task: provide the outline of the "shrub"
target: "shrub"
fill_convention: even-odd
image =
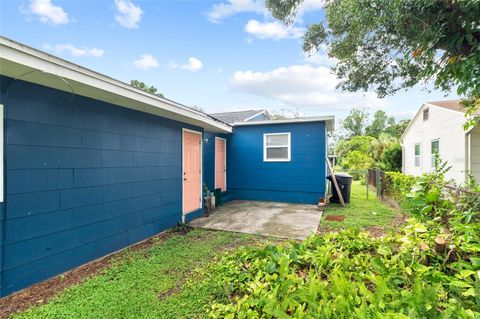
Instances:
[[[379,167],[383,170],[386,171],[393,171],[398,172],[401,170],[402,160],[402,148],[400,144],[396,143],[384,149],[381,155]]]
[[[396,199],[400,201],[404,200],[406,195],[410,193],[412,189],[416,182],[416,177],[409,175],[405,175],[399,172],[385,172],[386,181],[385,179],[386,187],[386,191],[388,195],[392,196]]]
[[[342,162],[342,167],[347,170],[351,173],[355,180],[357,180],[365,176],[365,171],[373,165],[373,161],[368,155],[364,154],[359,151],[351,151],[344,159]]]

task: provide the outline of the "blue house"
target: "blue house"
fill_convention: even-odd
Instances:
[[[0,296],[4,296],[150,237],[179,223],[188,221],[203,214],[203,187],[224,189],[226,200],[243,199],[316,204],[325,194],[327,132],[333,130],[334,117],[323,117],[276,121],[269,120],[262,116],[230,124],[176,102],[153,95],[116,80],[0,36],[0,140],[0,213]]]

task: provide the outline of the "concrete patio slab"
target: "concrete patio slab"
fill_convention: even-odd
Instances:
[[[284,238],[304,240],[310,234],[316,233],[323,212],[317,210],[315,205],[296,204],[272,202],[252,201],[235,200],[227,203],[224,206],[218,207],[211,213],[209,217],[199,217],[188,224],[193,227],[239,232]]]

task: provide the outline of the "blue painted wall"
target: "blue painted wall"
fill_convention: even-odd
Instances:
[[[236,127],[234,133],[228,136],[227,149],[227,180],[229,193],[233,199],[256,200],[317,204],[320,198],[324,198],[326,183],[326,152],[327,142],[326,127],[324,122],[316,122],[312,123],[279,124],[269,125],[257,125]],[[263,133],[281,133],[284,132],[291,132],[291,162],[263,162]]]
[[[182,198],[181,137],[183,127],[202,130],[188,125],[116,106],[76,95],[70,102],[71,94],[24,82],[1,77],[1,101],[5,108],[5,190],[6,194],[3,260],[1,295],[7,294],[149,237],[181,222]],[[188,216],[189,220],[203,211]],[[11,84],[9,92],[6,97],[6,89]]]
[[[205,132],[204,137],[203,152],[204,182],[207,186],[209,190],[214,190],[215,182],[215,137],[227,138],[227,134],[213,133]]]

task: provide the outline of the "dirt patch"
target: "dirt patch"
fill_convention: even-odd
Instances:
[[[185,280],[185,276],[182,276],[182,277],[177,283],[175,286],[165,291],[160,293],[157,297],[161,300],[168,297],[181,291],[183,284],[184,286]]]
[[[403,214],[397,214],[392,220],[392,222],[387,226],[372,226],[364,228],[369,232],[371,236],[376,238],[385,236],[388,232],[388,231],[393,229],[394,231],[398,230],[405,224],[407,219],[409,217]]]
[[[128,252],[141,250],[149,248],[154,244],[167,239],[178,234],[183,234],[191,230],[191,229],[183,229],[178,232],[174,231],[164,232],[139,243],[128,247],[122,250],[103,257],[86,264],[73,269],[65,273],[46,280],[6,297],[0,299],[0,319],[9,318],[15,313],[23,311],[33,306],[47,303],[53,297],[67,288],[73,285],[78,284],[98,274],[104,269],[109,266],[111,260],[120,258]]]
[[[402,213],[397,213],[388,225],[384,226],[372,226],[366,227],[362,230],[368,231],[372,237],[376,238],[385,236],[390,230],[396,231],[400,229],[405,224],[409,216]],[[318,229],[317,234],[323,235],[332,232],[339,232],[345,229],[341,227],[331,227],[324,224],[320,224]],[[326,217],[325,220],[329,220]]]
[[[318,229],[317,230],[317,234],[322,235],[324,235],[331,232],[339,232],[343,230],[344,230],[344,228],[332,227],[328,226],[324,224],[320,224]]]
[[[365,230],[368,231],[371,237],[377,238],[385,236],[387,232],[387,230],[385,227],[379,226],[369,226],[371,227],[366,227]]]
[[[345,220],[345,216],[343,215],[326,215],[325,218],[326,221],[332,221],[343,222]]]

